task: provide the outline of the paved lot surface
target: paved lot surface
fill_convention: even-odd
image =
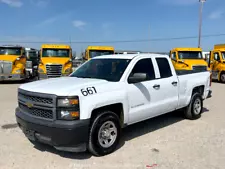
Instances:
[[[213,97],[204,102],[205,109],[201,119],[194,121],[184,120],[176,113],[167,114],[129,127],[124,131],[124,135],[120,146],[117,151],[110,155],[98,158],[94,157],[87,153],[74,154],[70,153],[59,152],[50,147],[41,145],[34,145],[26,139],[15,123],[14,110],[17,105],[17,88],[19,84],[12,83],[10,84],[0,84],[0,104],[1,108],[0,115],[0,169],[51,169],[55,168],[59,169],[92,168],[100,168],[104,169],[111,168],[119,169],[125,168],[130,169],[134,168],[175,169],[225,169],[225,113],[224,109],[225,101],[225,85],[217,83],[213,83]]]

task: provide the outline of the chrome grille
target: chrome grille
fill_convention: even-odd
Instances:
[[[50,65],[46,65],[47,74],[48,78],[61,77],[62,75],[62,65],[60,64],[48,64]]]
[[[24,100],[31,101],[36,103],[49,104],[53,104],[53,99],[49,98],[44,98],[36,96],[30,96],[25,94],[19,93],[18,96],[19,98]]]
[[[194,66],[192,67],[194,71],[198,72],[207,71],[207,66]]]
[[[8,61],[0,61],[0,73],[3,74],[11,74],[12,70],[12,62]]]
[[[26,61],[26,68],[32,68],[32,61]]]
[[[47,119],[53,119],[53,111],[51,110],[45,110],[37,108],[30,108],[25,105],[20,103],[19,105],[20,109],[21,109],[25,112],[34,116],[35,116]]]

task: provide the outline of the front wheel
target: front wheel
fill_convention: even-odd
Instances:
[[[94,155],[97,156],[103,156],[112,153],[117,148],[120,138],[121,129],[119,117],[113,112],[109,111],[104,111],[98,115],[97,116],[93,121],[90,129],[89,138],[88,150]]]
[[[192,120],[195,120],[200,118],[202,113],[203,107],[203,100],[201,94],[197,93],[194,93],[192,96],[191,100],[189,104],[185,109],[184,112],[185,118]]]
[[[220,79],[221,83],[225,83],[225,73],[223,71],[220,76]]]

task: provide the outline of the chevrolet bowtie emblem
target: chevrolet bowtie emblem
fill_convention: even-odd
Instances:
[[[33,104],[28,102],[26,103],[27,107],[31,108],[32,106],[33,108]]]

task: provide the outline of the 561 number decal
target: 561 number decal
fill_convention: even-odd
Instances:
[[[85,96],[91,95],[98,92],[96,91],[95,87],[88,87],[85,89],[81,89],[81,93]]]

